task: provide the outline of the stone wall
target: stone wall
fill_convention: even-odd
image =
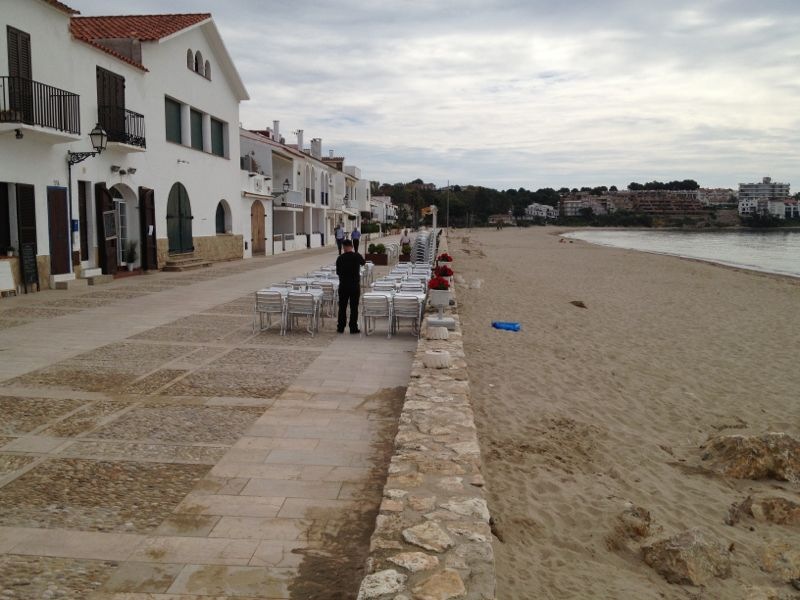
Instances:
[[[488,509],[484,496],[484,481],[480,469],[480,450],[470,402],[467,370],[458,316],[452,307],[444,312],[455,319],[456,327],[444,340],[423,339],[418,343],[382,502],[372,538],[366,576],[361,583],[358,599],[397,600],[463,598],[470,600],[491,600],[495,598],[496,580]],[[452,365],[445,368],[426,368],[423,362],[430,351],[448,351]]]
[[[193,237],[194,251],[192,255],[196,258],[211,261],[237,260],[243,258],[243,236],[232,234],[220,234],[213,236]],[[168,246],[168,239],[160,237],[157,241],[157,257],[159,268],[164,266],[169,257]]]

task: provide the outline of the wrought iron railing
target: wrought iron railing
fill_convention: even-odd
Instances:
[[[146,149],[145,128],[144,115],[116,106],[98,106],[99,123],[108,134],[108,141],[128,144]]]
[[[80,134],[80,116],[79,95],[34,80],[13,76],[0,76],[0,122],[25,123],[23,124],[45,127],[74,134]]]

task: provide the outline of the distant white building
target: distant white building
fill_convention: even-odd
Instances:
[[[790,199],[790,184],[772,182],[771,177],[764,177],[761,183],[739,183],[738,209],[739,215],[765,214],[773,214],[773,209],[770,208],[770,203],[774,202],[782,204]],[[775,217],[781,212],[776,205],[774,211]]]
[[[737,196],[737,191],[727,188],[701,188],[697,190],[697,198],[704,206],[717,206],[728,205],[736,202]]]
[[[397,219],[396,207],[392,202],[391,196],[372,196],[370,202],[373,220],[383,223],[393,223]]]
[[[552,219],[558,218],[558,209],[554,207],[547,205],[537,203],[533,203],[525,208],[525,217],[529,219],[537,218]]]

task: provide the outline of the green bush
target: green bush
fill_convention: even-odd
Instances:
[[[376,252],[376,245],[375,243],[371,243],[368,245],[367,252],[369,254],[375,254]]]
[[[411,245],[409,244],[403,244],[402,247],[401,253],[404,255],[410,255],[411,253]]]
[[[374,253],[379,254],[385,254],[386,252],[386,248],[384,244],[380,243],[375,245],[375,249]]]

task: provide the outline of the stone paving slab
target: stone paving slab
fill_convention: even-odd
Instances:
[[[34,320],[7,330],[0,347],[15,347],[14,357],[0,365],[0,398],[20,398],[29,410],[0,412],[1,457],[14,456],[5,463],[10,472],[0,483],[0,555],[71,560],[76,570],[90,572],[79,561],[116,561],[112,568],[99,570],[90,596],[77,579],[69,594],[105,600],[248,598],[310,598],[322,589],[345,596],[354,594],[363,569],[390,448],[416,342],[413,336],[338,336],[330,318],[315,337],[299,331],[283,337],[272,331],[253,333],[251,317],[253,282],[281,281],[332,260],[327,250],[301,259],[286,257],[227,265],[197,276],[155,274],[135,281],[112,282],[104,291],[38,296],[36,305],[61,316]],[[0,591],[8,583],[0,571]],[[60,577],[56,568],[44,579]]]

